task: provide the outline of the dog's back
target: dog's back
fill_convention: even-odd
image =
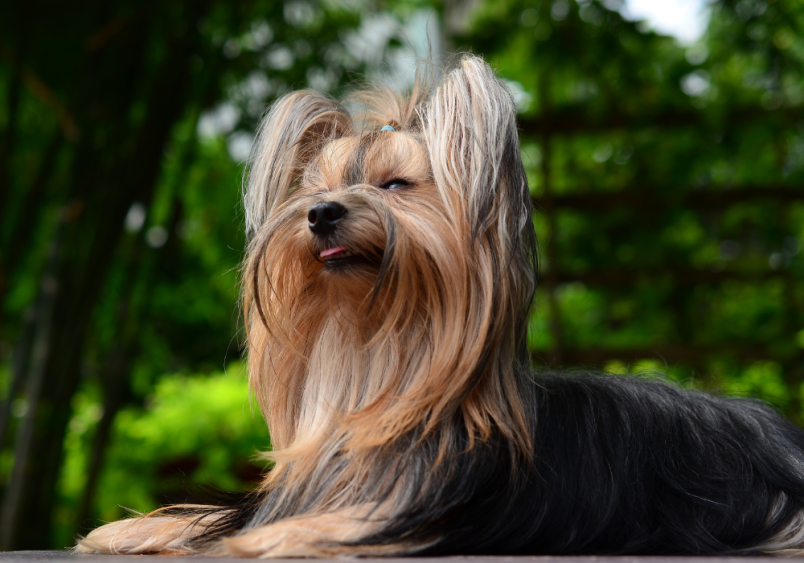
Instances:
[[[483,476],[475,482],[455,480],[453,494],[460,497],[463,488],[474,490],[472,497],[453,519],[434,518],[430,526],[445,522],[444,541],[431,547],[435,553],[663,554],[800,553],[804,540],[804,433],[758,401],[720,398],[654,380],[582,373],[537,373],[531,377],[529,407],[534,430],[534,458],[530,467],[512,467],[504,450],[483,452],[492,459],[473,462],[487,471],[469,471],[465,474]]]

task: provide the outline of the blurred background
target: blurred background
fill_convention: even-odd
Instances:
[[[377,0],[191,0],[13,1],[0,4],[0,549],[63,548],[98,523],[168,503],[192,499],[194,484],[241,491],[253,485],[263,467],[255,453],[270,447],[270,434],[247,398],[237,299],[243,240],[239,184],[257,120],[270,102],[291,89],[309,87],[336,95],[367,78],[410,86],[416,59],[463,49],[485,56],[507,81],[519,104],[522,148],[535,204],[543,270],[529,336],[535,366],[595,366],[615,373],[656,369],[691,387],[761,397],[801,424],[804,359],[804,4],[797,0],[449,0],[444,2]]]

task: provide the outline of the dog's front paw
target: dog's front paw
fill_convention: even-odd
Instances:
[[[193,534],[193,525],[185,519],[169,517],[141,517],[114,522],[100,527],[94,530],[84,538],[80,539],[74,549],[74,553],[144,554],[150,553],[173,554],[188,554],[194,552],[184,544]]]

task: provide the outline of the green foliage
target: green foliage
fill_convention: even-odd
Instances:
[[[697,44],[684,46],[648,31],[641,23],[626,21],[606,3],[590,0],[580,2],[507,0],[484,4],[464,42],[494,60],[505,77],[523,86],[533,99],[521,119],[523,153],[537,207],[537,231],[542,244],[542,290],[538,293],[531,339],[535,361],[571,365],[603,364],[617,372],[658,362],[658,369],[684,381],[693,376],[694,386],[762,397],[799,420],[799,389],[804,373],[804,358],[795,336],[804,324],[804,261],[802,254],[804,151],[803,41],[804,8],[799,2],[750,0],[713,2],[710,29]]]
[[[258,475],[266,467],[257,454],[271,449],[268,431],[256,407],[250,403],[246,371],[239,362],[229,364],[225,373],[167,375],[161,378],[142,406],[131,406],[121,411],[116,418],[104,472],[97,491],[98,521],[111,521],[127,516],[127,509],[145,513],[169,502],[181,502],[193,498],[193,487],[212,487],[224,491],[242,491],[254,486]],[[84,485],[90,430],[100,417],[103,407],[96,392],[86,389],[74,398],[74,412],[66,439],[66,457],[59,487],[61,500],[57,516],[59,545],[69,546],[74,529],[74,521]]]

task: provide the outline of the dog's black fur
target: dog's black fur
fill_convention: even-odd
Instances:
[[[480,445],[434,477],[443,483],[436,496],[418,498],[404,518],[387,523],[378,534],[361,540],[360,545],[398,544],[401,540],[427,546],[420,555],[481,554],[748,554],[764,552],[762,545],[788,527],[796,526],[796,519],[804,507],[804,433],[759,401],[717,397],[659,380],[588,373],[537,372],[528,377],[529,408],[534,427],[535,467],[512,466],[512,457],[500,440]],[[234,502],[235,512],[197,540],[201,542],[266,521],[262,516],[275,510],[270,497],[256,492]],[[428,465],[438,453],[425,444],[408,444],[398,453],[420,468],[413,473],[427,479]],[[464,451],[466,443],[454,444],[454,451]],[[289,515],[299,507],[286,506]]]
[[[442,543],[431,548],[431,553],[606,554],[714,554],[750,552],[788,525],[804,507],[804,434],[758,401],[718,398],[703,393],[686,391],[665,382],[603,375],[555,373],[536,374],[529,404],[535,426],[535,472],[516,467],[514,479],[505,454],[489,451],[484,466],[456,472],[459,477],[444,487],[443,497],[430,502],[444,514],[430,516],[426,505],[422,505],[422,531],[449,520],[445,506],[454,506],[454,518]]]

